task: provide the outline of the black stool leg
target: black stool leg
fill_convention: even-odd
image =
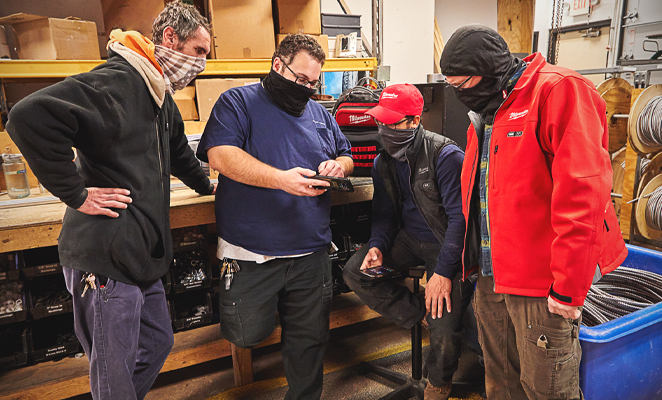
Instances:
[[[412,376],[410,377],[402,373],[399,373],[380,366],[375,366],[366,362],[360,363],[360,369],[365,373],[371,372],[387,380],[400,385],[400,387],[379,400],[402,400],[409,399],[413,397],[420,400],[424,400],[424,391],[427,384],[427,379],[422,379],[422,329],[420,323],[416,323],[411,329],[412,367]],[[419,279],[414,278],[413,283],[414,294],[419,292]]]

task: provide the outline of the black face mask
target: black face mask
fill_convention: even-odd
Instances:
[[[304,112],[309,99],[316,91],[316,90],[298,84],[285,78],[272,69],[263,81],[263,85],[272,101],[281,109],[291,115],[299,118]]]
[[[494,99],[499,99],[503,100],[502,91],[502,86],[500,80],[493,78],[483,77],[478,84],[469,88],[454,89],[454,93],[459,100],[471,110],[475,112],[480,113],[487,111],[495,111],[493,110],[487,110]]]

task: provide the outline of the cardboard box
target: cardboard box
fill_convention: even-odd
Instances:
[[[21,13],[17,13],[0,19],[0,25],[12,25],[15,35],[17,53],[20,59],[61,60],[85,60],[100,59],[99,44],[97,38],[97,30],[94,22],[71,19],[64,19],[52,18]]]
[[[304,33],[314,35],[321,35],[321,25],[320,0],[274,0],[274,13],[277,17],[279,33]]]
[[[183,89],[175,92],[173,98],[179,110],[183,120],[185,121],[198,120],[198,112],[196,108],[195,99],[195,92],[196,90],[194,86],[188,86]]]
[[[101,0],[102,9],[106,36],[107,38],[113,29],[132,30],[138,31],[146,37],[152,39],[152,24],[154,20],[164,8],[167,0]]]
[[[207,121],[216,102],[222,93],[234,87],[244,86],[261,82],[258,78],[244,78],[240,79],[196,79],[195,83],[200,120],[203,121]]]
[[[275,49],[275,38],[271,4],[271,0],[209,0],[208,4],[214,39],[214,48],[212,57],[219,59],[271,59]]]
[[[320,45],[323,49],[325,53],[327,58],[334,58],[333,54],[329,54],[329,40],[328,35],[308,35],[313,37]],[[278,38],[277,44],[280,44],[282,41],[287,35],[288,34],[279,34],[277,38]]]
[[[191,135],[202,134],[204,131],[206,125],[206,121],[184,121],[186,135]]]

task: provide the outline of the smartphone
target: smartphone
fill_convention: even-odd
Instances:
[[[307,178],[326,181],[330,183],[330,186],[312,186],[316,189],[327,190],[332,190],[346,192],[354,192],[354,189],[350,179],[348,178],[333,177],[327,176],[316,175]]]
[[[385,278],[393,274],[394,270],[381,266],[376,266],[359,271],[366,276],[371,279],[381,278]]]

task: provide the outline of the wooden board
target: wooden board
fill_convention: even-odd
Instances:
[[[612,182],[612,193],[623,194],[623,181],[625,169],[623,163],[625,162],[626,148],[625,146],[619,150],[613,153],[611,158],[612,160],[611,164],[613,173]],[[617,217],[620,215],[621,205],[622,198],[613,198],[614,204],[615,209]]]
[[[533,29],[535,13],[535,0],[497,0],[497,31],[503,37],[512,53],[523,53],[530,54],[532,50],[533,36]]]
[[[608,151],[611,153],[617,151],[625,145],[627,140],[628,120],[612,118],[613,114],[629,114],[631,105],[632,85],[627,81],[621,78],[612,78],[601,83],[598,87],[598,91],[606,103],[607,119],[609,131],[609,146]]]

